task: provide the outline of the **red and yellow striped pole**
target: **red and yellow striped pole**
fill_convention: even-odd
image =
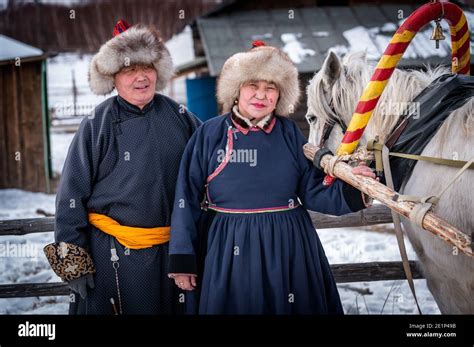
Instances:
[[[441,18],[446,20],[450,27],[452,46],[452,72],[470,75],[470,43],[469,32],[466,18],[461,8],[451,2],[430,2],[420,7],[407,18],[394,35],[383,55],[378,63],[369,83],[364,90],[349,124],[347,130],[337,151],[338,155],[353,153],[357,146],[367,124],[395,68],[412,40],[421,27],[433,20]],[[325,176],[324,185],[331,185],[335,178],[329,176]]]

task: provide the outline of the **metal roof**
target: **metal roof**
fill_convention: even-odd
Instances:
[[[301,74],[319,70],[330,48],[342,55],[354,51],[367,50],[368,59],[378,61],[401,22],[415,10],[416,6],[404,5],[360,5],[341,7],[308,7],[304,8],[240,11],[207,16],[198,19],[197,23],[211,76],[217,76],[227,58],[237,52],[248,50],[253,40],[259,39],[264,41],[269,45],[280,47],[289,54]],[[440,48],[435,50],[435,42],[430,40],[433,23],[428,25],[417,34],[405,53],[399,65],[406,66],[414,66],[426,64],[451,64],[451,42],[447,22],[442,22],[446,40],[440,42]],[[474,12],[465,11],[471,28],[474,26]]]
[[[18,58],[27,58],[39,56],[43,56],[43,51],[39,49],[16,40],[6,36],[0,34],[0,61],[10,60]]]

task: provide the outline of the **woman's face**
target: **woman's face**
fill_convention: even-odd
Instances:
[[[240,90],[238,105],[239,112],[245,117],[259,119],[269,115],[275,109],[279,96],[279,91],[274,83],[265,81],[250,81],[243,84]]]

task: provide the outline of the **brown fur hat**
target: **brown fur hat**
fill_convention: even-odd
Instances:
[[[279,90],[280,95],[276,108],[276,115],[286,116],[294,112],[296,108],[300,94],[298,75],[297,69],[287,54],[275,47],[267,46],[262,42],[254,43],[254,47],[248,51],[234,54],[224,63],[217,85],[217,95],[218,101],[223,105],[223,112],[229,112],[234,104],[239,95],[240,88],[246,81],[259,80],[270,81],[276,84]]]
[[[135,64],[153,65],[157,72],[157,76],[156,91],[163,90],[173,74],[173,64],[170,54],[160,36],[158,32],[152,28],[146,27],[142,25],[135,25],[116,35],[102,46],[97,54],[92,58],[89,71],[89,82],[91,90],[96,94],[103,95],[110,93],[114,88],[114,75],[124,67]]]

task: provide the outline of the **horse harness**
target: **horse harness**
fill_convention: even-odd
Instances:
[[[465,104],[470,97],[474,97],[474,77],[454,74],[445,74],[436,79],[417,96],[412,102],[421,105],[416,110],[408,113],[403,113],[387,140],[385,144],[379,143],[377,138],[367,143],[367,150],[374,151],[376,176],[385,180],[389,188],[398,191],[411,174],[417,161],[421,160],[443,165],[447,165],[461,168],[437,196],[418,197],[396,194],[394,198],[401,201],[412,201],[417,203],[410,216],[421,228],[424,215],[438,202],[439,198],[466,169],[474,169],[474,158],[467,162],[465,161],[422,156],[420,154],[450,114]],[[403,266],[410,289],[413,295],[418,312],[422,314],[416,294],[403,236],[399,215],[391,210],[396,235]],[[341,127],[344,134],[347,130],[347,126],[340,115],[335,110],[331,101],[329,105],[333,114],[323,127],[319,148],[323,149],[336,123]],[[414,114],[418,109],[421,114]],[[313,119],[314,114],[307,118]]]
[[[381,152],[384,145],[389,149],[390,163],[392,168],[394,183],[394,188],[397,192],[410,175],[418,160],[461,168],[467,163],[467,161],[425,156],[420,155],[426,146],[450,114],[465,104],[470,97],[474,97],[474,77],[455,74],[444,74],[435,80],[428,86],[413,100],[412,104],[419,103],[420,114],[417,114],[418,109],[409,111],[405,110],[389,136],[385,144],[378,143],[378,138],[368,141],[367,149],[375,153],[375,173],[380,179],[384,179],[383,164],[381,157]],[[343,134],[347,131],[347,126],[340,115],[335,111],[331,100],[329,104],[332,114],[323,126],[322,135],[318,147],[323,149],[330,136],[336,123],[341,127]],[[310,121],[317,117],[309,114]],[[474,164],[470,164],[468,169],[474,169]]]

